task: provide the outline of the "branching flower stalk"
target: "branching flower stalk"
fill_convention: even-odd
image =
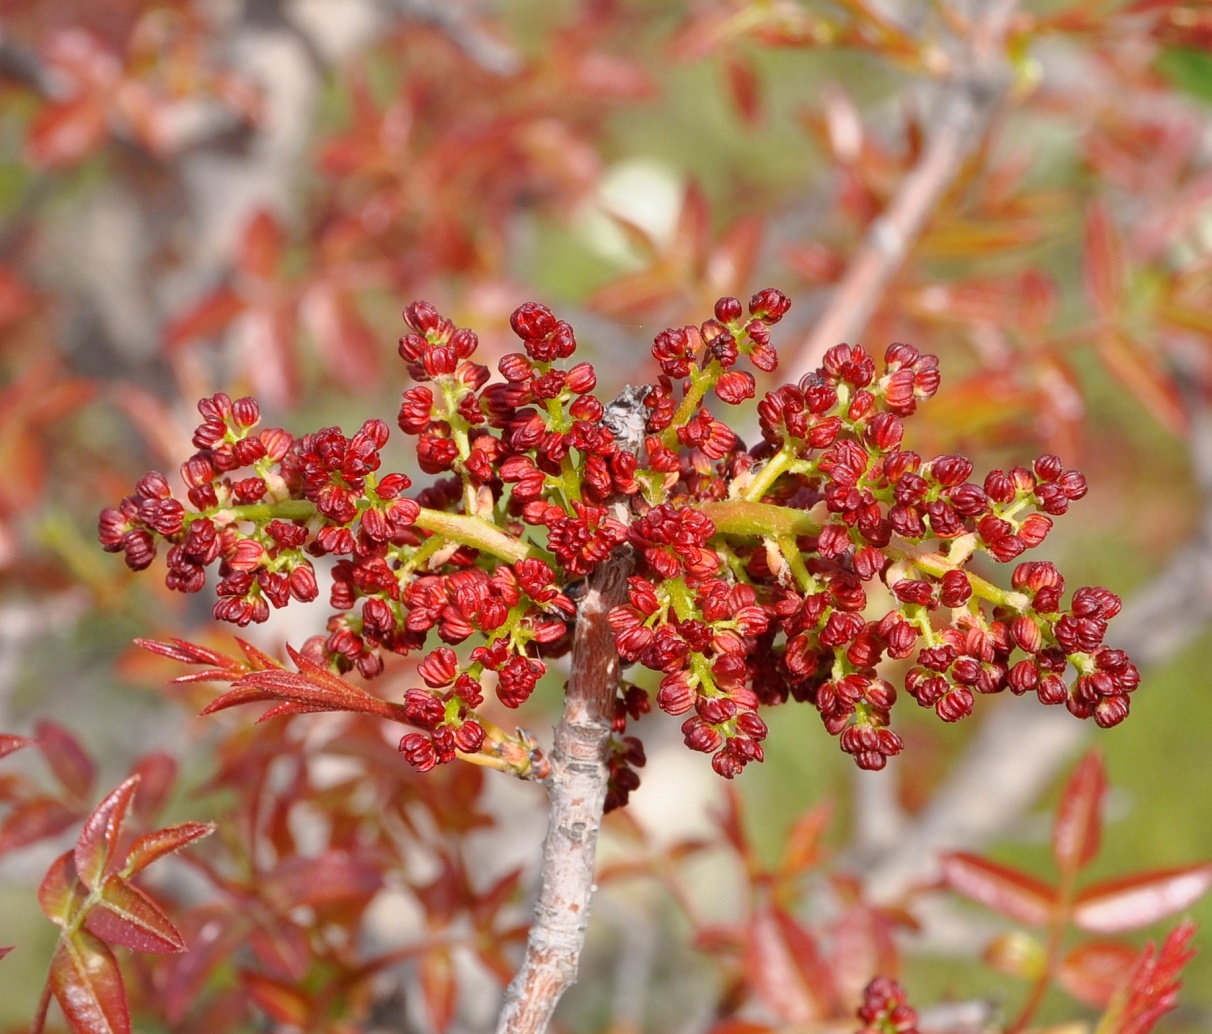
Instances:
[[[289,652],[295,669],[248,646],[234,659],[179,641],[149,645],[164,654],[208,667],[184,678],[230,684],[206,710],[267,702],[266,718],[320,711],[358,711],[404,725],[399,751],[420,772],[461,757],[546,783],[552,801],[537,913],[523,967],[507,993],[501,1031],[541,1031],[575,973],[589,908],[596,838],[602,812],[625,805],[646,759],[633,725],[652,705],[682,720],[683,741],[728,780],[762,758],[769,713],[790,700],[810,706],[860,768],[879,769],[904,747],[890,720],[899,692],[880,672],[884,660],[908,660],[902,689],[947,722],[969,716],[978,697],[1010,690],[1111,727],[1125,718],[1140,675],[1125,654],[1103,643],[1121,601],[1106,589],[1083,586],[1064,603],[1065,581],[1051,562],[1020,560],[1086,490],[1085,478],[1052,455],[972,481],[973,463],[958,454],[926,459],[904,446],[905,422],[940,385],[936,358],[900,342],[887,348],[882,365],[859,346],[833,346],[814,373],[765,393],[757,405],[762,440],[749,449],[707,403],[735,406],[758,396],[755,375],[778,367],[770,333],[790,307],[785,295],[767,288],[748,301],[722,297],[703,324],[661,331],[653,342],[659,376],[603,405],[592,364],[572,361],[577,345],[572,328],[542,305],[524,304],[510,318],[524,349],[499,361],[500,381],[472,359],[478,340],[421,301],[407,307],[399,352],[415,385],[404,391],[396,424],[415,441],[418,465],[435,483],[412,495],[408,476],[379,472],[389,427],[375,418],[350,437],[334,426],[299,437],[280,429],[258,430],[258,404],[220,394],[201,401],[195,454],[181,466],[188,499],[178,501],[163,474],[147,474],[129,497],[101,514],[100,542],[140,570],[166,545],[169,588],[196,593],[218,566],[216,617],[242,626],[319,592],[313,558],[335,556],[328,627]],[[553,751],[545,756],[529,733],[507,734],[482,714],[487,687],[507,709],[524,705],[554,657],[572,650],[572,668]],[[384,701],[343,676],[376,677],[390,656],[413,656],[419,684],[398,701]],[[971,570],[979,557],[1015,565],[1005,587]],[[659,681],[620,679],[628,664],[652,670]]]

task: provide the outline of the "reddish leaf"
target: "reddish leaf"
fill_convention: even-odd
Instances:
[[[113,855],[138,782],[138,776],[131,776],[110,793],[87,819],[75,846],[75,864],[81,880],[91,889],[96,887],[101,880]]]
[[[0,960],[7,956],[10,952],[14,950],[14,946],[8,946],[6,947],[0,947]]]
[[[433,1028],[442,1034],[450,1029],[454,1019],[458,988],[452,961],[448,951],[440,949],[425,953],[419,967],[419,980]]]
[[[190,843],[214,832],[217,827],[212,823],[187,822],[145,834],[136,839],[130,849],[122,866],[123,873],[129,877],[141,871],[160,858],[181,849]]]
[[[1176,1007],[1181,984],[1179,975],[1195,953],[1189,946],[1196,930],[1195,924],[1185,921],[1169,932],[1159,951],[1151,943],[1141,953],[1125,986],[1117,996],[1099,1029],[1107,1034],[1148,1034],[1165,1014]]]
[[[79,815],[68,808],[58,799],[49,797],[38,797],[20,803],[11,810],[0,827],[0,856],[4,853],[56,835],[73,826],[79,820]]]
[[[1111,331],[1101,336],[1098,343],[1099,357],[1109,372],[1114,376],[1168,429],[1175,435],[1182,436],[1186,430],[1187,418],[1182,399],[1162,357],[1149,345],[1136,342],[1118,331]]]
[[[1074,921],[1081,928],[1094,933],[1115,933],[1139,928],[1182,911],[1201,897],[1212,884],[1212,864],[1203,864],[1168,870],[1157,870],[1101,883],[1086,888],[1078,894],[1074,912]]]
[[[1087,210],[1084,240],[1083,275],[1086,292],[1093,308],[1104,323],[1111,323],[1120,307],[1124,275],[1123,249],[1116,229],[1103,205],[1095,200]]]
[[[0,758],[4,757],[36,742],[35,740],[20,736],[5,734],[0,734]]]
[[[296,983],[302,981],[306,975],[313,958],[312,948],[304,931],[295,923],[288,920],[280,919],[270,925],[260,926],[253,930],[248,939],[248,945],[260,965],[272,975]]]
[[[183,938],[189,945],[189,951],[160,960],[166,975],[163,993],[165,1017],[173,1028],[184,1019],[193,1004],[199,1000],[216,969],[229,962],[231,958],[247,941],[249,930],[247,915],[225,902],[195,909],[182,919]]]
[[[240,677],[231,690],[207,705],[201,713],[209,714],[245,703],[281,700],[310,711],[354,711],[391,719],[397,716],[398,708],[345,681],[297,652],[291,651],[291,656],[300,670],[293,672],[279,667],[250,672]],[[295,713],[292,709],[277,713]]]
[[[96,764],[73,735],[60,725],[50,721],[41,721],[35,727],[35,732],[40,748],[57,780],[76,799],[86,799],[92,794],[97,774]]]
[[[138,758],[130,770],[130,775],[139,777],[139,792],[133,803],[133,810],[136,817],[142,823],[150,822],[164,805],[176,779],[177,763],[171,756],[161,751],[154,751]]]
[[[744,971],[754,991],[779,1019],[791,1023],[806,1023],[832,1014],[837,1005],[837,993],[829,967],[823,959],[812,935],[790,915],[775,905],[756,912],[748,925],[743,956]]]
[[[185,951],[185,944],[179,932],[151,898],[116,874],[111,874],[103,884],[101,901],[89,909],[85,922],[87,929],[106,942],[138,951],[161,954]]]
[[[39,888],[38,895],[39,904],[46,916],[57,925],[65,927],[73,920],[87,896],[87,890],[80,881],[76,871],[73,852],[69,851],[58,857],[48,870]]]
[[[821,854],[821,841],[832,818],[833,807],[831,802],[826,801],[817,804],[798,818],[787,836],[780,863],[780,874],[785,878],[791,878],[802,874],[817,863]]]
[[[1097,853],[1100,843],[1101,821],[1101,809],[1107,786],[1105,771],[1098,753],[1092,751],[1083,758],[1067,783],[1060,799],[1052,834],[1052,852],[1061,873],[1074,873],[1089,863]]]
[[[1044,926],[1049,920],[1056,902],[1056,893],[1053,888],[1021,871],[1003,866],[980,857],[964,853],[951,853],[943,856],[941,860],[944,881],[952,889],[1008,917],[1032,926]]]
[[[103,97],[93,92],[86,91],[65,101],[43,105],[31,123],[26,140],[26,154],[33,163],[46,168],[58,168],[72,164],[82,159],[99,146],[106,137],[107,123]]]
[[[1057,974],[1058,983],[1071,995],[1086,1004],[1099,1008],[1105,1008],[1118,990],[1124,987],[1136,962],[1137,954],[1130,946],[1115,942],[1091,942],[1077,947],[1065,957]]]
[[[180,639],[172,638],[166,641],[161,641],[138,638],[133,642],[144,650],[184,663],[204,663],[237,670],[242,670],[238,662],[209,648]]]
[[[167,346],[172,349],[195,340],[212,337],[227,328],[247,307],[247,302],[231,288],[224,286],[205,296],[168,323],[164,332]]]
[[[241,984],[251,1000],[275,1023],[295,1028],[305,1028],[313,1014],[314,1006],[301,989],[287,982],[277,980],[256,972],[242,971],[240,975]]]
[[[265,209],[260,209],[248,223],[238,259],[238,265],[241,271],[259,280],[269,280],[275,275],[283,249],[283,237],[281,227],[275,216]]]
[[[778,1028],[764,1024],[730,1018],[710,1028],[708,1034],[777,1034]]]
[[[726,69],[728,88],[733,103],[744,122],[751,128],[756,128],[762,120],[761,82],[751,62],[733,55],[726,62]]]
[[[300,905],[323,906],[364,899],[374,894],[382,886],[382,877],[377,867],[343,851],[331,850],[314,857],[293,856],[285,859],[263,878],[265,896],[282,912]]]
[[[49,979],[53,993],[75,1034],[129,1034],[131,1027],[123,982],[114,956],[105,944],[83,929],[68,937],[62,937],[51,964]]]

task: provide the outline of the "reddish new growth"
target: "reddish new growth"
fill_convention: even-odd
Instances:
[[[1063,577],[1049,561],[1019,561],[1002,589],[970,570],[981,553],[1001,564],[1019,560],[1086,491],[1085,479],[1053,456],[974,479],[972,462],[955,454],[927,459],[904,447],[904,423],[939,387],[937,360],[904,343],[889,346],[880,364],[860,346],[836,345],[815,372],[765,394],[757,404],[762,440],[748,449],[708,399],[734,406],[757,395],[754,369],[767,374],[778,365],[770,334],[790,306],[784,294],[767,288],[749,301],[721,298],[707,322],[658,333],[652,351],[662,375],[604,405],[593,393],[598,377],[589,362],[573,363],[577,343],[571,327],[542,305],[524,304],[510,319],[524,349],[499,361],[500,381],[472,360],[478,340],[421,301],[408,307],[399,351],[416,386],[404,391],[397,426],[414,439],[419,467],[441,479],[410,497],[407,476],[379,473],[389,427],[372,419],[349,439],[335,427],[297,438],[280,429],[256,430],[258,405],[219,394],[202,402],[196,454],[181,467],[190,508],[175,499],[164,476],[149,473],[122,504],[101,514],[100,541],[141,570],[166,543],[169,587],[198,592],[210,564],[219,566],[216,617],[241,625],[265,619],[270,609],[317,595],[313,557],[336,555],[327,634],[306,643],[303,654],[339,673],[379,674],[386,654],[417,654],[421,686],[405,695],[403,753],[421,770],[476,752],[501,755],[502,741],[477,713],[488,685],[506,707],[518,708],[569,643],[575,585],[621,547],[636,554],[627,602],[608,615],[621,658],[659,673],[656,704],[681,719],[685,742],[728,779],[763,756],[767,709],[791,699],[810,705],[861,768],[878,769],[903,748],[889,721],[898,690],[879,673],[885,659],[909,661],[903,689],[948,723],[970,715],[977,697],[1009,690],[1111,727],[1126,717],[1139,674],[1126,656],[1102,641],[1121,601],[1103,588],[1079,588],[1065,604]],[[625,683],[615,712],[610,805],[625,803],[645,754],[627,726],[650,708],[646,690]]]

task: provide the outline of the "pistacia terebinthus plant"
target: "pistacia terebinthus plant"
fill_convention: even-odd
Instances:
[[[239,664],[182,641],[144,645],[212,668],[193,676],[235,683],[210,709],[251,701],[271,701],[270,715],[339,709],[367,711],[409,726],[399,749],[421,771],[460,756],[541,778],[546,763],[529,737],[504,733],[479,713],[487,692],[516,709],[573,639],[582,585],[604,564],[625,562],[626,587],[607,616],[617,655],[659,673],[656,706],[681,720],[685,743],[728,779],[762,757],[769,713],[790,699],[810,706],[861,768],[878,769],[904,745],[890,723],[898,691],[879,671],[885,658],[905,660],[904,691],[949,723],[970,715],[976,697],[1008,690],[1111,727],[1126,717],[1139,672],[1103,635],[1121,602],[1105,588],[1078,588],[1066,601],[1064,579],[1051,562],[1022,559],[1086,490],[1085,479],[1053,456],[974,480],[972,461],[955,454],[926,459],[905,447],[904,423],[940,385],[936,359],[907,344],[891,344],[880,364],[860,346],[836,345],[815,372],[765,394],[757,406],[762,440],[746,448],[728,422],[726,410],[756,396],[751,366],[767,374],[778,365],[770,334],[790,306],[782,292],[767,288],[749,299],[721,298],[706,323],[660,332],[651,350],[661,375],[603,404],[592,364],[576,361],[574,330],[541,304],[521,305],[510,322],[524,349],[499,361],[500,381],[474,359],[478,339],[421,301],[408,306],[399,351],[411,380],[396,419],[433,484],[414,493],[408,476],[379,469],[390,428],[374,418],[349,437],[333,426],[300,437],[280,429],[258,430],[258,404],[220,394],[201,401],[195,453],[180,468],[188,498],[178,501],[163,474],[147,474],[129,497],[100,516],[100,542],[136,570],[150,566],[160,544],[167,546],[167,585],[183,592],[200,591],[210,565],[218,566],[216,617],[242,626],[319,592],[313,558],[334,556],[328,628],[293,651],[294,672],[247,646]],[[627,725],[651,707],[647,679],[615,687],[607,809],[626,803],[645,753]],[[419,685],[396,701],[381,700],[338,677],[352,671],[373,679],[392,653],[416,655]],[[971,571],[981,554],[1012,568],[1005,588]]]

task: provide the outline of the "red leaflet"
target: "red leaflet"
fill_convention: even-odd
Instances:
[[[35,740],[28,738],[14,735],[4,734],[0,734],[0,758],[4,757],[12,753],[36,742]]]
[[[115,958],[107,945],[87,931],[81,930],[69,937],[63,937],[52,960],[49,979],[55,997],[76,1034],[129,1034],[131,1027],[123,982]]]
[[[1164,1014],[1175,1008],[1181,984],[1178,978],[1183,968],[1195,953],[1189,946],[1197,928],[1191,921],[1185,921],[1171,931],[1158,951],[1151,943],[1141,953],[1130,976],[1129,981],[1109,1010],[1099,1030],[1108,1034],[1148,1034]]]
[[[87,819],[74,850],[74,860],[78,876],[88,888],[94,889],[110,866],[138,781],[138,776],[131,776],[108,795]]]
[[[419,969],[419,978],[427,1009],[433,1028],[441,1034],[449,1030],[454,1020],[458,987],[450,951],[440,948],[426,953],[422,958]]]
[[[1101,808],[1107,785],[1104,768],[1097,753],[1092,751],[1083,758],[1067,783],[1061,797],[1052,833],[1052,852],[1060,872],[1071,875],[1091,861],[1099,849],[1101,825]]]
[[[1136,961],[1137,953],[1129,946],[1121,943],[1094,941],[1075,947],[1064,959],[1057,973],[1057,982],[1072,996],[1089,1005],[1105,1008],[1116,992],[1124,987]]]
[[[216,827],[213,823],[188,822],[145,834],[136,839],[128,852],[122,867],[123,874],[127,877],[136,874],[161,857],[174,852],[198,839],[214,832]]]
[[[20,847],[54,836],[71,827],[78,821],[79,815],[56,798],[41,796],[16,804],[0,825],[0,855]]]
[[[257,972],[241,971],[240,982],[243,989],[256,1004],[273,1022],[289,1027],[303,1029],[313,1015],[314,1005],[300,988],[285,981],[278,980]]]
[[[72,734],[56,723],[49,721],[40,721],[35,727],[35,734],[39,746],[56,778],[72,797],[79,799],[87,799],[93,790],[97,774],[96,764]]]
[[[756,913],[747,925],[743,959],[744,970],[750,983],[764,1004],[782,1020],[791,1023],[804,1023],[831,1016],[839,1003],[831,972],[812,935],[789,914],[778,906],[767,906]]]
[[[1100,883],[1087,888],[1078,894],[1073,914],[1074,922],[1083,929],[1098,933],[1115,933],[1139,928],[1182,911],[1201,897],[1212,884],[1212,863],[1165,870],[1156,870]]]
[[[117,874],[111,874],[102,885],[101,900],[89,910],[85,922],[86,929],[108,943],[144,952],[167,953],[185,951],[185,945],[178,931],[155,903],[145,893],[125,881]]]
[[[1018,870],[1003,866],[974,855],[963,853],[953,853],[942,856],[941,863],[944,881],[952,889],[1002,914],[1031,926],[1045,926],[1050,919],[1057,902],[1056,891],[1045,883]]]
[[[314,857],[293,856],[285,859],[270,873],[264,877],[263,894],[283,912],[300,905],[319,907],[367,898],[375,893],[382,884],[382,877],[377,867],[370,862],[341,851],[333,850]]]
[[[69,851],[58,857],[48,870],[39,888],[38,895],[40,907],[51,921],[60,926],[67,926],[82,906],[86,897],[85,890],[77,875],[73,852]]]
[[[1095,201],[1087,209],[1084,243],[1083,276],[1086,293],[1092,307],[1104,323],[1111,322],[1122,303],[1124,272],[1123,248],[1116,229],[1103,205]]]
[[[306,711],[346,711],[359,712],[389,719],[396,719],[403,711],[399,706],[388,703],[349,683],[298,654],[291,654],[301,670],[294,672],[280,668],[250,672],[240,677],[232,689],[207,705],[201,714],[211,714],[240,704],[273,700],[283,701],[283,705],[266,712],[263,718]]]

